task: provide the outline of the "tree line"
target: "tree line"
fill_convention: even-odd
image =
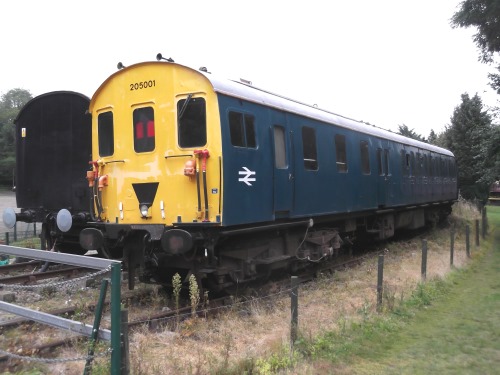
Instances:
[[[471,97],[467,92],[461,95],[461,101],[454,110],[450,118],[450,122],[441,133],[437,134],[432,130],[427,138],[410,129],[404,124],[399,126],[399,134],[446,148],[455,154],[458,167],[458,185],[461,195],[467,199],[478,199],[483,201],[487,199],[489,185],[500,178],[500,126],[493,121],[500,113],[499,109],[485,109],[481,99],[477,93]],[[478,30],[473,39],[479,50],[479,58],[483,63],[493,65],[499,73],[489,74],[490,86],[500,94],[500,64],[498,60],[500,52],[500,0],[465,0],[459,4],[459,9],[451,16],[450,25],[454,28],[465,28],[472,27]],[[6,186],[12,183],[15,166],[14,133],[14,121],[21,108],[33,97],[29,91],[17,88],[9,91],[0,98],[0,184]]]
[[[27,90],[17,88],[9,91],[0,97],[0,185],[5,187],[13,184],[15,165],[15,130],[14,121],[22,107],[32,98],[32,94]]]

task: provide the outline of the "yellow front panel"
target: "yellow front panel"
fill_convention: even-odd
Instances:
[[[167,225],[178,222],[178,217],[183,222],[201,221],[220,222],[221,173],[219,160],[221,155],[221,140],[219,114],[216,95],[207,79],[199,72],[174,64],[158,62],[151,62],[134,65],[114,74],[101,86],[92,99],[90,107],[93,125],[93,160],[98,161],[100,176],[107,175],[107,185],[102,188],[102,220],[127,224],[156,224],[161,223]],[[188,104],[204,99],[206,108],[206,143],[195,147],[180,147],[178,139],[178,102],[187,98],[191,94]],[[113,112],[113,155],[105,156],[99,155],[99,146],[98,121],[99,115],[108,112]],[[139,208],[139,200],[133,184],[158,183],[156,193],[146,218],[142,217]],[[195,152],[207,149],[209,153],[206,165],[208,217],[205,217],[205,201],[201,165],[202,160],[194,156]],[[186,176],[184,172],[186,163],[190,160],[196,160],[200,175],[199,189],[201,198],[201,211],[198,205],[198,190],[195,176]],[[134,149],[134,137],[154,137],[154,149],[140,152]],[[134,113],[144,112],[149,106],[154,114],[154,125],[145,121],[138,131],[136,127],[138,120],[134,118]]]

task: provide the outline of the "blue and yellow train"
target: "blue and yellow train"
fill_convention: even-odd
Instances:
[[[162,58],[159,53],[156,61],[140,63],[119,70],[102,83],[91,99],[88,110],[92,123],[91,168],[82,174],[79,181],[88,181],[89,209],[78,213],[70,207],[60,207],[52,233],[62,241],[78,235],[82,251],[93,249],[108,257],[124,259],[130,271],[137,270],[144,281],[168,282],[176,271],[185,276],[194,272],[210,289],[223,289],[232,285],[257,279],[279,269],[295,270],[331,257],[337,253],[343,243],[361,235],[382,239],[390,238],[400,228],[416,229],[447,215],[457,197],[457,169],[453,154],[447,150],[411,139],[259,89],[248,83],[219,79],[204,69],[196,70]]]

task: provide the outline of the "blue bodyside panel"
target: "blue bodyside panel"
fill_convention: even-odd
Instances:
[[[228,226],[272,221],[279,219],[293,219],[371,211],[456,199],[456,169],[450,170],[454,157],[422,148],[328,123],[231,97],[218,94],[222,130],[223,170],[223,225]],[[234,146],[231,141],[228,115],[231,111],[251,115],[254,119],[257,146],[248,147]],[[347,171],[339,170],[335,142],[336,135],[345,137]],[[281,133],[281,142],[277,139]],[[281,157],[274,157],[281,152]]]

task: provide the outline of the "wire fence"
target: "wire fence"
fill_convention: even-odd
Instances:
[[[0,244],[9,245],[16,242],[31,239],[37,239],[39,236],[41,228],[41,224],[34,222],[35,223],[16,222],[15,226],[11,230],[7,230],[0,234]]]

